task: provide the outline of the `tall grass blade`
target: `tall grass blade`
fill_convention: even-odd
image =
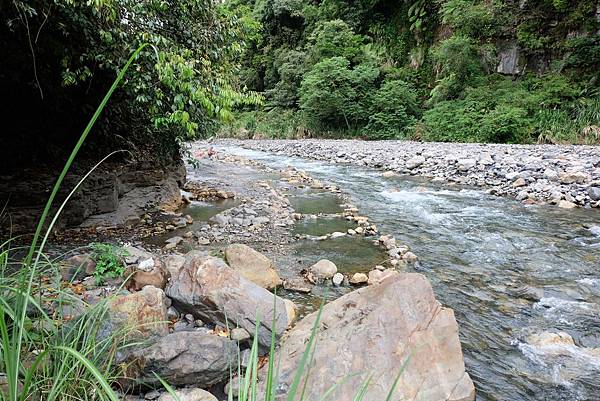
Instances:
[[[99,384],[102,388],[111,401],[120,401],[118,397],[104,377],[100,372],[87,358],[77,351],[72,348],[63,346],[56,346],[56,349],[63,351],[71,355],[81,362],[87,369],[95,377]]]

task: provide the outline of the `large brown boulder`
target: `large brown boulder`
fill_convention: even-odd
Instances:
[[[161,388],[162,386],[156,375],[163,379],[172,386],[182,386],[191,385],[198,387],[205,388],[226,380],[229,376],[230,368],[237,367],[237,347],[236,342],[225,337],[199,331],[182,331],[169,334],[161,338],[148,348],[137,350],[131,359],[135,362],[129,364],[129,374],[134,383],[141,387]]]
[[[231,268],[222,260],[199,251],[192,251],[186,255],[186,261],[173,276],[166,290],[167,295],[171,298],[175,307],[185,313],[190,313],[200,319],[233,327],[237,326],[246,329],[249,333],[254,334],[256,330],[256,323],[260,319],[258,327],[258,339],[261,345],[269,345],[271,341],[271,329],[274,325],[276,337],[281,336],[294,319],[293,307],[285,302],[282,298],[278,297],[247,279]]]
[[[403,274],[389,276],[381,282],[352,292],[324,306],[316,335],[316,350],[313,359],[308,380],[306,399],[319,399],[334,383],[340,383],[329,399],[347,401],[351,400],[367,376],[373,375],[364,401],[380,401],[385,399],[396,377],[406,362],[392,399],[428,401],[474,401],[475,392],[473,384],[465,369],[458,333],[458,327],[452,310],[441,306],[435,299],[431,286],[425,277],[419,274]],[[277,400],[283,400],[292,381],[316,320],[317,312],[302,319],[282,340],[283,343],[275,359],[281,361]]]
[[[283,284],[270,259],[253,249],[243,244],[232,244],[225,249],[225,256],[229,266],[240,273],[245,278],[264,288],[271,289]]]
[[[125,295],[118,296],[108,302],[110,324],[116,329],[120,330],[125,329],[128,338],[145,338],[153,336],[162,336],[168,334],[168,326],[167,309],[165,301],[165,294],[161,289],[151,286],[146,286],[141,291]]]

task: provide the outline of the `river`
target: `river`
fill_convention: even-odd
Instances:
[[[293,167],[304,170],[317,179],[339,185],[364,214],[377,224],[381,232],[395,236],[402,243],[408,244],[421,260],[413,269],[429,277],[439,302],[454,309],[458,321],[467,370],[475,383],[479,400],[600,400],[600,228],[600,213],[595,210],[567,210],[546,206],[525,206],[515,201],[497,197],[470,188],[446,187],[413,177],[383,178],[380,170],[294,158],[230,146],[218,149],[259,161],[273,168]],[[529,336],[548,331],[569,333],[576,345],[550,352],[527,342]]]

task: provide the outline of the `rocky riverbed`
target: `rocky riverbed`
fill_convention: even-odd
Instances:
[[[119,356],[119,363],[130,366],[121,385],[128,400],[171,400],[162,390],[154,372],[176,387],[182,401],[214,401],[236,391],[240,381],[230,375],[230,368],[246,364],[255,332],[265,354],[273,333],[281,347],[276,356],[285,371],[294,371],[317,315],[313,312],[323,297],[332,302],[323,307],[323,323],[317,333],[318,350],[314,356],[314,369],[327,372],[326,377],[311,377],[311,396],[318,397],[336,382],[349,377],[336,391],[337,399],[346,401],[370,373],[376,375],[368,401],[381,400],[401,369],[405,369],[395,393],[398,397],[434,400],[474,400],[474,387],[464,365],[457,324],[452,311],[439,305],[425,276],[404,271],[418,263],[417,255],[391,235],[382,233],[368,216],[362,215],[342,187],[316,179],[304,171],[290,167],[272,168],[252,160],[212,149],[207,143],[198,143],[191,149],[196,161],[188,166],[187,179],[182,190],[182,210],[144,213],[136,224],[122,227],[83,227],[59,233],[54,239],[64,243],[88,238],[119,239],[125,251],[122,261],[126,268],[125,276],[100,285],[93,276],[97,264],[92,254],[79,252],[61,261],[62,287],[69,288],[79,301],[59,314],[71,320],[96,303],[108,299],[109,315],[107,330],[118,331],[127,326],[130,338],[144,343]],[[291,374],[283,373],[276,399],[284,398]],[[272,324],[258,324],[259,318]],[[278,289],[278,297],[269,291]]]
[[[287,155],[338,163],[346,163],[383,169],[388,174],[423,176],[433,181],[451,185],[458,184],[482,188],[492,194],[511,197],[527,204],[551,204],[564,208],[587,207],[600,208],[600,148],[591,146],[522,145],[434,143],[399,141],[319,140],[271,140],[239,141],[225,140],[216,143],[239,145],[250,149],[261,150]]]

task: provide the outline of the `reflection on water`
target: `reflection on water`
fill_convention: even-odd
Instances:
[[[460,326],[460,332],[467,369],[475,382],[479,400],[600,400],[600,352],[594,353],[593,348],[600,348],[600,299],[599,238],[600,214],[597,210],[565,210],[552,207],[524,206],[512,200],[494,197],[476,190],[448,190],[421,180],[405,177],[383,178],[381,172],[360,167],[328,164],[236,148],[227,150],[282,169],[289,165],[305,171],[321,181],[335,183],[346,191],[364,215],[368,215],[383,232],[392,234],[401,242],[408,244],[420,257],[419,271],[429,278],[440,302],[453,308]],[[543,348],[527,342],[530,335],[545,332],[567,332],[575,340],[572,348],[558,355],[549,355]],[[353,255],[361,256],[355,245],[327,250],[329,240],[312,249],[308,242],[302,254],[314,252],[316,260],[332,252],[351,266]],[[361,263],[355,263],[348,271],[360,268]]]

